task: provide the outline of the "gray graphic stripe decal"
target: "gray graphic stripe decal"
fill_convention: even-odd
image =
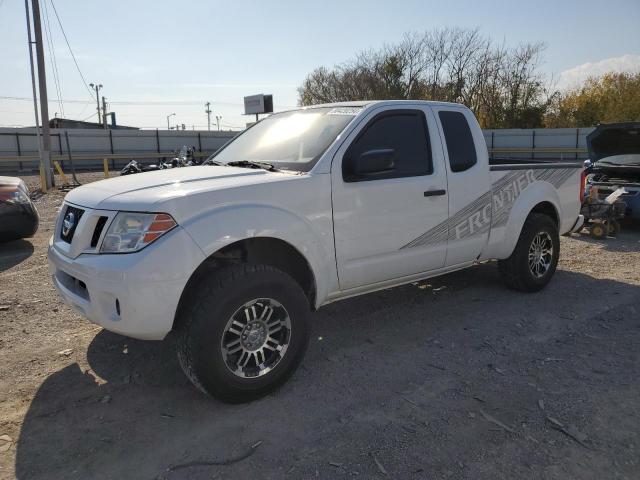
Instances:
[[[532,172],[532,177],[538,181],[545,181],[551,183],[557,189],[577,171],[574,169],[548,169],[546,170],[528,170],[527,172]],[[498,209],[494,210],[492,222],[492,227],[499,227],[506,224],[512,207],[520,191],[506,203],[506,208]],[[494,204],[495,202],[495,196],[501,193],[494,190]]]
[[[528,185],[536,181],[546,181],[558,188],[577,171],[572,169],[518,170],[505,175],[492,184],[491,191],[485,193],[457,212],[447,220],[441,223],[405,245],[401,249],[445,243],[449,239],[459,239],[486,233],[492,227],[496,227],[506,224],[515,200]]]
[[[434,245],[445,242],[449,237],[455,235],[454,228],[467,222],[471,221],[476,229],[473,233],[479,233],[486,232],[490,227],[490,222],[491,192],[486,192],[448,219],[401,248],[410,248],[427,245]],[[506,186],[512,184],[515,179],[523,174],[523,172],[516,172],[507,174],[495,182],[492,186],[492,191],[501,190]]]

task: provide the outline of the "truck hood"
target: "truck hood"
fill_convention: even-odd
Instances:
[[[587,137],[587,142],[589,159],[593,162],[610,157],[633,155],[640,156],[640,122],[627,122],[625,123],[601,124],[596,127]]]
[[[290,178],[292,174],[255,169],[220,166],[193,166],[133,174],[95,182],[76,188],[67,195],[65,201],[88,208],[109,210],[154,211],[154,206],[175,198],[206,191],[223,189],[267,182],[284,178]]]

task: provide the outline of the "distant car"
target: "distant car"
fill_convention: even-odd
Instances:
[[[586,171],[588,175],[587,195],[590,188],[597,187],[598,191],[598,197],[602,199],[620,187],[624,187],[627,192],[620,197],[626,204],[625,216],[640,221],[640,122],[626,122],[628,123],[601,124],[587,136],[589,155]]]
[[[30,198],[28,189],[24,181],[16,177],[8,177],[0,176],[0,242],[14,240],[33,236],[37,232],[39,221],[38,213]]]

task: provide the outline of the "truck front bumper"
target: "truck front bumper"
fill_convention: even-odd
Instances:
[[[65,302],[92,322],[116,333],[143,340],[162,340],[172,328],[180,297],[190,276],[205,258],[201,250],[184,230],[178,227],[139,252],[127,254],[82,254],[73,259],[63,254],[52,237],[48,249],[49,271],[54,285]]]

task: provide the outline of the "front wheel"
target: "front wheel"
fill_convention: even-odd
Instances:
[[[555,272],[558,263],[560,246],[558,229],[556,223],[548,216],[543,214],[531,213],[525,222],[515,249],[510,257],[497,263],[503,278],[508,287],[516,290],[530,292],[539,291],[547,285]]]
[[[178,357],[184,372],[194,385],[203,391],[225,402],[236,403],[248,401],[267,394],[283,383],[294,373],[304,354],[309,340],[309,328],[308,321],[309,305],[306,297],[300,286],[287,274],[270,266],[241,264],[222,268],[203,280],[198,289],[198,296],[181,313],[178,341]]]

